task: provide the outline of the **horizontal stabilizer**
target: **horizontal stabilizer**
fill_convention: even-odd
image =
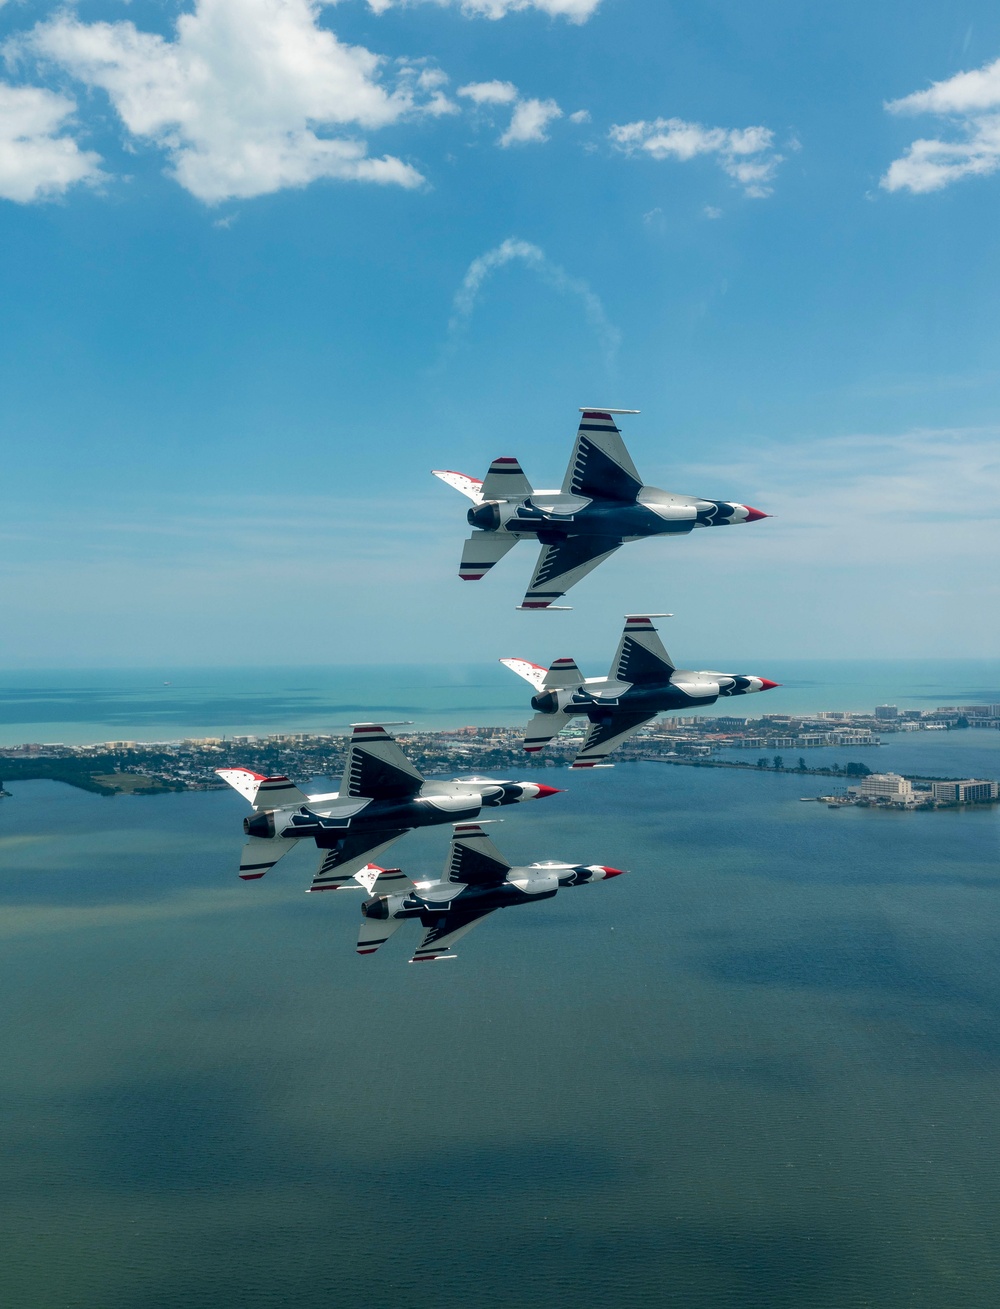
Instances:
[[[284,775],[270,776],[262,775],[243,768],[215,769],[217,775],[247,799],[255,809],[270,809],[307,803],[308,797],[296,787]]]
[[[484,885],[497,885],[504,882],[511,866],[478,823],[455,823],[453,827],[453,837],[446,860],[442,880],[457,883]]]
[[[538,713],[529,722],[525,730],[523,746],[525,751],[533,753],[539,751],[572,721],[573,715],[563,712],[554,713]]]
[[[353,730],[339,793],[341,797],[402,800],[411,798],[418,793],[423,783],[423,776],[407,758],[391,734],[380,724],[355,724]]]
[[[482,498],[487,501],[494,500],[500,501],[521,500],[530,496],[533,490],[516,458],[496,458],[491,464],[487,475],[482,484]]]
[[[385,869],[374,863],[370,863],[353,876],[371,895],[406,894],[414,888],[414,883],[399,868]]]
[[[409,962],[421,962],[452,958],[451,950],[455,943],[487,916],[496,910],[488,909],[484,911],[470,913],[452,912],[435,917],[431,915],[423,915],[422,920],[427,928],[423,939]]]
[[[541,690],[548,670],[541,666],[519,658],[501,658],[499,662],[510,669],[532,685],[537,690]]]
[[[406,920],[402,918],[372,919],[363,917],[360,925],[356,950],[359,955],[368,955],[377,951],[402,924]]]
[[[450,470],[433,470],[433,475],[437,477],[477,504],[481,503],[483,499],[481,480]]]
[[[459,574],[462,580],[479,580],[517,544],[517,536],[480,531],[476,531],[464,544],[459,570]]]
[[[262,877],[298,843],[296,839],[268,838],[249,836],[241,853],[239,876],[244,880],[255,880]]]
[[[584,679],[574,659],[570,657],[563,657],[555,660],[546,672],[542,685],[545,690],[560,689],[566,689],[579,686],[583,683]]]

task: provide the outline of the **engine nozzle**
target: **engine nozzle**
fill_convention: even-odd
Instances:
[[[544,691],[532,697],[530,703],[532,708],[541,713],[553,713],[558,712],[559,706],[558,696],[555,691]]]
[[[274,837],[276,831],[273,811],[256,812],[251,816],[243,819],[243,828],[246,835],[265,839]]]
[[[499,529],[501,521],[500,510],[498,502],[488,501],[475,506],[467,512],[467,522],[473,527],[488,531]]]
[[[362,915],[366,918],[372,919],[385,920],[389,918],[388,897],[382,896],[372,898],[363,902],[361,908]]]

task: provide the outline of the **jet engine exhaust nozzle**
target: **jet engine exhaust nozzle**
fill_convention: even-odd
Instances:
[[[367,918],[384,920],[389,918],[388,899],[384,897],[375,897],[362,903],[361,910],[363,916]]]
[[[274,811],[257,812],[243,820],[243,828],[246,835],[262,838],[270,838],[275,836]]]
[[[495,502],[485,502],[470,509],[467,514],[467,521],[471,526],[485,530],[495,530],[500,527],[501,517],[499,505]]]
[[[532,708],[541,713],[554,713],[558,711],[559,707],[558,695],[553,691],[544,691],[532,697],[530,703]]]

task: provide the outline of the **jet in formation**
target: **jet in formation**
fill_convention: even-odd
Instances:
[[[485,779],[425,780],[382,724],[355,724],[339,791],[307,796],[285,776],[268,777],[240,768],[218,769],[217,774],[249,801],[255,812],[242,823],[247,837],[242,853],[238,876],[246,880],[261,878],[301,839],[312,839],[324,854],[309,890],[358,889],[353,874],[412,829],[476,818],[484,807],[496,807],[557,794],[559,789],[537,783]]]
[[[638,411],[585,409],[560,491],[534,491],[516,458],[497,458],[482,481],[457,472],[435,469],[435,475],[475,502],[466,517],[475,530],[464,546],[459,572],[462,580],[479,580],[521,540],[536,540],[542,549],[520,609],[562,608],[553,603],[626,542],[653,536],[686,534],[699,527],[714,527],[758,520],[770,516],[746,505],[670,493],[643,483],[624,444],[613,415]]]
[[[537,690],[530,703],[537,712],[525,728],[524,750],[537,753],[576,716],[585,716],[592,724],[572,768],[600,766],[609,754],[659,713],[702,708],[722,697],[731,697],[772,689],[780,684],[758,676],[677,669],[666,651],[651,619],[670,615],[628,615],[616,655],[606,678],[584,678],[573,658],[559,658],[547,669],[523,659],[507,658],[499,660],[527,681]]]
[[[551,898],[561,889],[596,882],[620,875],[623,870],[604,866],[544,862],[513,868],[478,824],[454,824],[452,840],[440,880],[414,882],[397,869],[382,869],[372,864],[354,876],[370,894],[361,907],[362,919],[356,952],[372,955],[407,919],[419,919],[426,932],[409,963],[455,958],[451,947],[494,910]]]

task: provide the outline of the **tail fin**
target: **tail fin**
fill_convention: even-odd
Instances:
[[[308,797],[283,775],[265,776],[246,769],[236,768],[215,770],[220,777],[248,800],[254,809],[275,808],[308,803]]]
[[[385,869],[374,863],[370,863],[354,875],[355,880],[359,882],[370,895],[399,894],[406,894],[414,888],[414,883],[399,868]]]
[[[511,866],[488,837],[482,827],[475,823],[453,824],[453,837],[441,880],[467,884],[494,885],[504,881]]]
[[[500,457],[492,462],[481,487],[482,499],[503,501],[524,499],[532,495],[533,489],[516,458]]]
[[[424,781],[424,777],[406,757],[394,739],[381,724],[354,724],[340,789],[341,797],[384,799],[405,799],[416,795]]]
[[[481,481],[459,472],[448,470],[433,470],[433,475],[437,477],[470,499],[476,504],[482,503],[483,498]]]
[[[519,658],[502,658],[498,661],[507,667],[527,681],[537,690],[542,690],[548,670],[541,666]]]

